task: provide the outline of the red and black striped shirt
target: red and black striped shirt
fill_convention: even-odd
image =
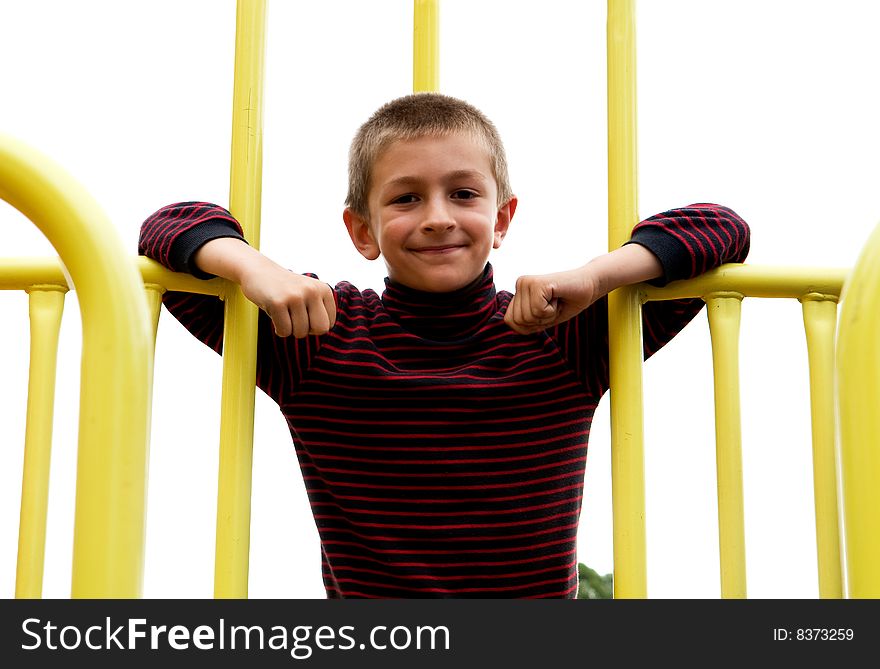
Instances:
[[[257,384],[279,404],[288,422],[321,542],[323,577],[328,597],[574,597],[577,590],[576,540],[590,427],[596,405],[608,386],[607,300],[603,298],[571,320],[535,335],[517,335],[502,320],[512,294],[495,290],[491,265],[473,284],[452,293],[425,293],[387,280],[382,295],[341,282],[334,288],[338,319],[329,334],[301,339],[275,337],[269,318],[261,311],[258,341]],[[651,217],[635,227],[631,241],[648,247],[660,258],[665,276],[656,283],[695,276],[725,262],[743,262],[749,247],[749,226],[728,207],[697,203]],[[140,251],[174,270],[205,276],[192,266],[192,255],[203,242],[222,236],[241,237],[239,226],[225,209],[208,203],[191,202],[167,206],[150,217],[142,226]],[[222,345],[223,308],[215,297],[171,292],[163,298],[168,309],[193,334],[220,353]],[[646,358],[669,341],[702,307],[701,299],[648,303],[643,309]]]

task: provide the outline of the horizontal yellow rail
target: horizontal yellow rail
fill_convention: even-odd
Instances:
[[[716,293],[735,293],[744,297],[785,298],[801,299],[809,296],[835,298],[840,295],[845,281],[851,270],[847,268],[814,268],[728,264],[690,280],[674,282],[661,288],[643,284],[637,288],[643,301],[700,298]],[[0,290],[24,290],[39,284],[68,287],[61,261],[56,257],[0,257]],[[167,290],[218,296],[225,299],[228,282],[218,278],[207,280],[198,279],[189,274],[170,271],[154,261],[142,256],[136,258],[136,265],[141,274],[144,284],[155,284]]]
[[[51,285],[69,288],[61,260],[56,257],[0,257],[0,290],[26,290],[35,285]],[[141,256],[134,259],[144,284],[154,284],[168,291],[176,291],[224,297],[227,282],[218,278],[207,280],[198,279],[189,274],[172,272],[153,260]]]
[[[839,296],[850,269],[726,264],[691,280],[674,282],[661,288],[645,284],[640,287],[644,301],[690,298],[699,298],[715,293],[737,293],[744,297],[781,298],[799,298],[812,293],[822,295]]]

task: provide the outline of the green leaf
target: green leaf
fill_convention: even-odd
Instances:
[[[582,563],[578,563],[578,576],[579,580],[578,587],[577,599],[609,599],[613,598],[613,576],[611,573],[601,576],[594,570]]]

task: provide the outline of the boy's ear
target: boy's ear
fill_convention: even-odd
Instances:
[[[510,224],[515,212],[518,202],[516,197],[512,197],[509,201],[504,204],[498,209],[494,231],[494,237],[493,248],[498,249],[507,233]]]
[[[345,208],[343,215],[343,219],[351,239],[358,252],[368,260],[374,260],[378,258],[380,254],[379,246],[375,240],[366,220],[349,208]]]

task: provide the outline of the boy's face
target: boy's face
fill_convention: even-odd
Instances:
[[[415,289],[433,292],[448,292],[464,287],[480,275],[492,249],[500,246],[516,207],[515,199],[499,208],[497,204],[497,188],[489,158],[483,147],[468,134],[454,134],[446,136],[426,136],[411,140],[395,142],[382,153],[374,165],[368,201],[370,216],[369,224],[348,209],[343,216],[355,247],[369,260],[383,255],[391,279]]]

